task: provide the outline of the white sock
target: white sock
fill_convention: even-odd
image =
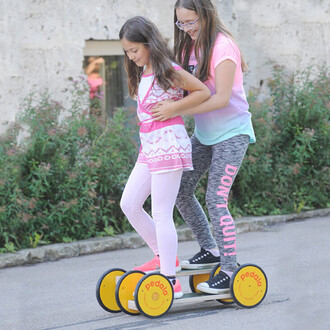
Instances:
[[[215,248],[211,249],[205,249],[208,251],[214,256],[217,257],[221,256],[220,255],[218,248]]]
[[[172,285],[175,285],[176,283],[176,277],[172,276],[167,276],[167,278],[171,281]]]
[[[225,270],[222,270],[223,272],[227,274],[231,279],[233,272]]]

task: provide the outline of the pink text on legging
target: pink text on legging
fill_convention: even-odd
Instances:
[[[223,249],[234,249],[234,252],[224,252],[224,256],[236,255],[236,234],[235,227],[233,219],[230,215],[225,215],[220,218],[220,225],[222,229],[223,239],[225,244]],[[220,204],[217,204],[217,208],[227,208],[229,191],[233,181],[233,177],[234,177],[237,171],[237,167],[230,165],[226,165],[225,171],[226,175],[221,178],[221,184],[218,191],[217,190],[217,195],[222,197],[223,199]],[[227,243],[231,242],[231,244]]]

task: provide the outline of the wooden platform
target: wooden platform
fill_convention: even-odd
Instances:
[[[214,267],[210,268],[192,269],[183,269],[175,274],[177,275],[175,276],[180,277],[194,275],[208,274],[211,273],[214,268],[212,268]]]
[[[232,299],[232,297],[230,293],[230,289],[228,289],[228,292],[220,294],[215,294],[195,293],[190,293],[184,294],[182,298],[176,299],[173,300],[173,302],[172,306],[177,306],[194,303],[210,301],[220,299]],[[138,310],[137,308],[134,300],[129,300],[128,303],[128,308],[134,310]]]

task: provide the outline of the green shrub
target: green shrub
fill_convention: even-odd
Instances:
[[[131,125],[129,115],[122,109],[118,109],[111,120],[105,126],[98,116],[90,115],[84,104],[86,88],[83,82],[75,81],[71,97],[71,105],[69,109],[64,109],[61,104],[52,100],[46,93],[38,97],[32,95],[25,100],[22,112],[14,127],[1,139],[0,160],[1,171],[0,176],[0,247],[7,252],[13,245],[17,248],[34,247],[38,244],[73,241],[90,237],[125,232],[129,227],[119,207],[119,202],[125,183],[134,163],[138,147],[132,138],[136,135],[135,126]],[[19,145],[20,135],[23,131],[25,137]],[[27,127],[26,132],[21,127]]]
[[[269,82],[271,99],[261,102],[257,101],[257,95],[251,95],[249,100],[253,123],[258,143],[249,146],[247,154],[234,186],[232,203],[235,210],[242,215],[281,214],[329,206],[329,127],[330,101],[328,69],[324,67],[317,70],[311,68],[288,77],[282,68],[274,66],[273,77]]]
[[[133,229],[122,213],[119,203],[123,189],[136,160],[137,152],[137,125],[132,122],[136,115],[119,108],[110,120],[102,122],[96,103],[90,108],[85,102],[88,92],[85,81],[73,81],[73,88],[68,94],[71,100],[71,105],[65,108],[46,94],[38,96],[32,95],[26,99],[20,115],[15,124],[0,140],[0,252],[12,252],[18,249],[51,243],[72,241],[91,237],[119,234]],[[283,69],[275,66],[272,78],[269,82],[271,97],[260,102],[258,92],[249,93],[249,101],[257,142],[250,145],[231,192],[229,206],[234,217],[250,215],[281,214],[329,206],[329,79],[327,69],[323,68],[317,73],[311,69],[287,78]],[[196,196],[206,210],[204,198],[207,181],[206,174],[197,187]],[[185,121],[189,134],[193,132],[193,119],[186,117]],[[176,224],[184,223],[176,209],[174,217]],[[150,211],[150,198],[144,206]]]
[[[283,68],[274,65],[272,78],[269,80],[270,98],[260,100],[259,90],[251,91],[248,98],[253,125],[257,140],[256,144],[250,144],[246,155],[231,191],[229,207],[234,217],[253,215],[283,214],[318,208],[329,207],[329,184],[330,180],[329,169],[329,116],[330,112],[329,87],[329,78],[327,68],[323,67],[317,70],[309,68],[305,71],[296,73],[291,77],[287,76]],[[204,175],[197,187],[196,195],[206,213],[205,192],[207,184],[207,175]],[[187,116],[185,120],[188,133],[193,134],[193,120]]]

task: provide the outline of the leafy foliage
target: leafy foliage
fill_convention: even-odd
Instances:
[[[109,121],[101,120],[96,104],[86,106],[87,87],[84,80],[74,81],[70,94],[71,104],[65,108],[62,104],[52,100],[49,94],[31,95],[25,100],[20,116],[15,123],[0,140],[0,252],[12,252],[18,249],[56,242],[66,242],[98,236],[115,235],[132,229],[122,212],[119,205],[122,192],[137,157],[137,127],[127,110],[118,109]],[[329,206],[329,95],[329,79],[327,69],[322,67],[317,74],[311,68],[287,78],[283,68],[274,67],[273,77],[269,82],[271,98],[260,101],[257,91],[249,95],[250,110],[257,140],[256,144],[250,145],[231,192],[229,205],[233,216],[281,214]],[[196,194],[202,205],[206,209],[204,198],[207,181],[207,175],[200,180]],[[188,133],[193,131],[193,119],[185,118]],[[181,216],[175,210],[175,223],[182,224]],[[150,210],[150,199],[145,207]]]
[[[104,124],[98,116],[90,115],[88,108],[84,110],[83,96],[86,91],[82,80],[80,83],[76,81],[73,88],[70,109],[65,109],[46,94],[37,97],[33,95],[26,99],[20,117],[15,125],[1,141],[0,154],[0,165],[2,169],[0,176],[0,245],[3,251],[9,251],[5,244],[12,249],[11,242],[16,248],[33,247],[39,244],[59,242],[68,242],[95,236],[111,235],[128,230],[129,226],[119,208],[119,202],[125,183],[134,163],[137,149],[136,144],[132,138],[136,135],[136,128],[129,123],[129,115],[122,109],[118,109],[111,120]],[[22,133],[26,136],[20,144],[18,142]],[[28,127],[24,131],[21,127]]]
[[[318,72],[309,68],[290,77],[286,76],[283,68],[275,66],[273,72],[273,77],[269,82],[271,99],[258,103],[256,95],[250,95],[250,110],[253,115],[253,123],[257,138],[257,143],[249,147],[247,154],[237,178],[233,191],[234,199],[233,203],[240,214],[260,215],[265,214],[281,214],[329,206],[329,124],[330,107],[329,92],[329,79],[327,67],[320,68]]]

